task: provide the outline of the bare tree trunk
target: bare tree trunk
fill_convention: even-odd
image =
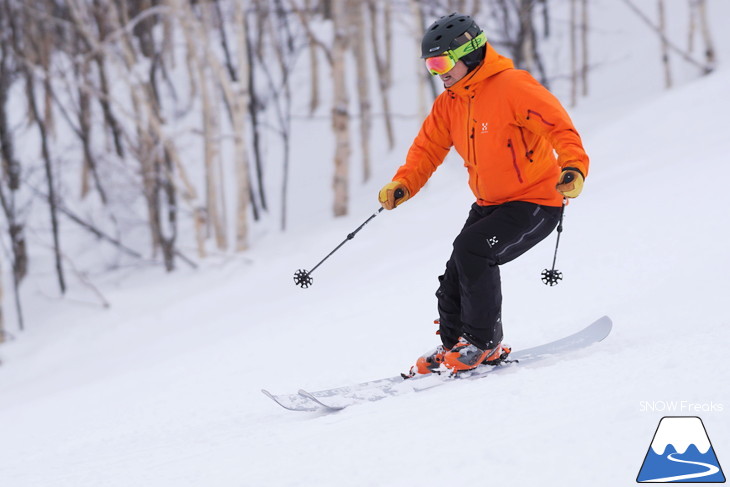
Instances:
[[[242,251],[248,249],[248,204],[251,199],[250,190],[249,163],[246,150],[245,134],[246,130],[245,121],[246,108],[250,105],[248,87],[247,82],[251,68],[248,64],[248,35],[246,31],[246,22],[244,10],[239,2],[234,2],[234,27],[239,71],[242,71],[241,78],[235,85],[234,92],[230,94],[232,101],[232,122],[234,134],[234,144],[237,190],[236,225],[236,251]],[[262,171],[259,167],[259,189],[262,199],[262,205],[266,208],[262,175]]]
[[[294,50],[294,43],[287,15],[282,0],[273,0],[274,10],[266,16],[267,21],[265,25],[269,34],[268,38],[278,65],[278,77],[274,76],[269,64],[264,58],[259,58],[259,63],[272,86],[277,86],[272,92],[279,133],[282,139],[283,163],[282,190],[282,208],[280,229],[284,231],[287,225],[288,188],[291,151],[290,137],[291,133],[291,120],[292,96],[290,80],[291,66],[291,54]]]
[[[435,77],[431,76],[425,68],[423,61],[419,58],[415,58],[415,72],[420,74],[418,77],[418,110],[419,118],[425,118],[428,113],[431,103],[438,95],[437,87],[435,81]],[[423,6],[418,0],[410,0],[410,10],[413,17],[417,19],[417,31],[416,42],[417,52],[420,53],[421,39],[425,33],[426,23]],[[427,87],[430,94],[430,102],[426,102],[426,95]]]
[[[362,181],[367,183],[371,174],[370,145],[372,119],[369,88],[369,81],[370,71],[368,67],[366,46],[363,41],[353,42],[353,49],[355,57],[359,111],[359,118],[360,138],[362,157]],[[362,4],[357,0],[348,0],[348,10],[350,17],[349,23],[353,26],[354,38],[360,40],[365,38],[365,22],[362,9]]]
[[[4,307],[3,305],[4,301],[4,292],[3,281],[4,280],[0,279],[0,344],[5,343],[5,330]],[[3,276],[2,260],[0,260],[0,276]]]
[[[535,7],[539,0],[494,0],[491,11],[497,25],[495,32],[495,37],[499,38],[500,33],[503,40],[496,43],[507,46],[516,67],[531,71],[540,81],[543,85],[549,88],[549,80],[539,49],[539,39],[536,33],[534,18]],[[542,13],[545,26],[545,36],[549,31],[549,16],[546,2],[540,1],[543,6]]]
[[[14,53],[20,61],[18,67],[24,78],[30,118],[37,127],[39,132],[41,153],[48,191],[48,199],[55,266],[60,292],[65,295],[66,289],[65,275],[61,255],[60,231],[57,206],[59,202],[50,146],[49,124],[52,120],[49,107],[50,92],[51,86],[46,77],[42,84],[47,91],[43,96],[45,113],[41,114],[36,87],[37,80],[34,68],[47,74],[50,70],[51,50],[53,46],[49,31],[41,28],[36,21],[26,14],[21,19],[15,21],[24,23],[16,27],[12,20],[13,39],[12,46]],[[18,31],[23,28],[22,40]]]
[[[544,34],[544,38],[546,39],[550,37],[550,31],[551,33],[550,24],[550,16],[549,11],[548,4],[547,0],[538,0],[542,5],[542,15]]]
[[[257,0],[257,9],[260,16],[258,24],[259,34],[253,36],[259,41],[251,51],[256,53],[257,71],[265,75],[268,87],[269,102],[277,123],[274,129],[281,139],[281,148],[283,155],[283,163],[280,196],[281,200],[280,229],[286,231],[287,223],[291,152],[292,112],[292,95],[291,76],[293,63],[298,51],[290,22],[290,14],[296,15],[308,38],[311,47],[310,55],[315,56],[314,47],[321,48],[331,64],[331,56],[328,49],[313,32],[310,25],[313,12],[308,3],[303,11],[294,0],[290,0],[285,4],[285,0],[275,0],[268,2]],[[264,58],[264,45],[273,53]],[[310,76],[317,77],[317,73],[311,71]],[[310,109],[315,109],[310,98]]]
[[[536,60],[534,55],[536,47],[535,46],[536,39],[535,39],[533,23],[533,14],[534,0],[520,0],[519,14],[520,24],[520,38],[521,42],[519,47],[521,52],[520,58],[525,69],[529,71],[535,71],[536,65]],[[575,0],[571,0],[571,12],[573,12]],[[574,26],[574,21],[570,23]]]
[[[173,166],[171,157],[167,150],[163,150],[162,161],[158,162],[161,168],[160,187],[160,198],[164,197],[166,204],[166,210],[167,225],[166,232],[161,232],[161,240],[165,267],[168,272],[175,270],[175,257],[177,254],[176,246],[178,222],[177,201],[177,195],[175,186],[173,180]]]
[[[174,259],[179,253],[175,248],[177,233],[177,197],[172,172],[177,155],[173,154],[174,146],[167,141],[163,128],[164,121],[161,114],[161,103],[157,81],[157,74],[161,67],[163,57],[158,51],[150,32],[145,31],[154,28],[154,22],[146,23],[138,22],[134,24],[133,34],[144,44],[142,49],[144,55],[149,57],[150,68],[145,80],[140,72],[139,57],[130,38],[127,6],[125,0],[121,0],[120,5],[113,3],[109,5],[111,12],[109,17],[113,27],[120,33],[119,42],[121,49],[121,58],[129,74],[128,84],[130,91],[136,135],[135,144],[132,148],[141,168],[143,194],[146,200],[153,255],[162,250],[164,265],[169,272],[175,269]]]
[[[688,0],[689,8],[689,14],[688,18],[689,22],[688,31],[688,37],[687,52],[691,54],[694,49],[694,38],[697,32],[698,21],[698,17],[697,0]]]
[[[671,40],[671,39],[664,35],[661,31],[648,17],[645,13],[641,10],[630,0],[623,0],[626,5],[635,13],[653,30],[659,35],[661,40],[666,43],[668,49],[676,53],[686,61],[702,70],[703,74],[707,74],[713,70],[713,66],[706,63],[704,64],[697,61],[685,51],[677,47]]]
[[[657,6],[658,8],[658,27],[661,39],[661,57],[663,65],[665,88],[669,90],[672,86],[672,78],[670,62],[669,51],[666,34],[666,20],[664,0],[658,0]]]
[[[207,40],[203,43],[204,51],[199,53],[199,60],[201,72],[201,97],[207,99],[204,120],[204,129],[206,150],[209,157],[210,182],[214,185],[207,188],[212,192],[210,200],[216,209],[215,216],[212,220],[214,225],[216,244],[219,251],[226,251],[229,247],[229,240],[228,207],[226,195],[227,191],[222,152],[221,99],[216,90],[216,84],[220,82],[212,68],[212,62],[215,56],[210,48],[205,20],[197,25],[199,34]],[[205,12],[208,5],[202,5],[201,9]]]
[[[332,51],[333,98],[332,119],[332,125],[336,141],[334,161],[335,165],[333,185],[334,193],[334,216],[340,216],[346,215],[348,210],[349,188],[349,166],[350,150],[349,129],[348,96],[346,78],[345,56],[348,43],[347,19],[344,2],[336,1],[332,5],[332,9],[334,29],[334,35]]]
[[[20,331],[24,330],[24,323],[21,303],[20,298],[20,285],[27,273],[28,259],[27,248],[24,233],[24,225],[19,222],[15,206],[15,190],[10,189],[10,196],[6,198],[4,188],[0,187],[0,204],[8,222],[8,230],[12,251],[12,268],[13,286],[17,317]],[[3,324],[0,318],[0,343],[2,339]],[[2,309],[3,298],[0,295],[0,309]],[[3,285],[0,281],[0,291]]]
[[[239,78],[238,73],[233,63],[231,52],[229,45],[225,19],[221,8],[220,1],[214,0],[212,7],[215,9],[216,17],[215,21],[218,25],[218,30],[220,33],[220,42],[224,55],[226,68],[230,77],[233,82],[238,82]],[[241,7],[239,2],[234,2],[234,7],[240,10]],[[234,22],[234,28],[236,22],[241,19],[236,19]]]
[[[210,138],[213,131],[211,127],[211,112],[212,112],[209,89],[206,74],[201,68],[197,46],[193,40],[192,23],[196,21],[187,10],[176,11],[186,45],[185,58],[188,73],[188,77],[193,97],[200,97],[201,103],[201,120],[203,128],[203,163],[205,178],[205,204],[201,206],[195,203],[195,196],[193,187],[187,180],[178,157],[173,156],[187,189],[183,194],[188,202],[193,205],[193,223],[195,230],[195,239],[199,257],[206,257],[205,239],[211,234],[211,226],[216,237],[216,244],[225,246],[225,238],[221,243],[220,236],[220,219],[218,209],[218,202],[215,189],[217,185],[216,168],[214,163],[215,151],[215,146]],[[168,5],[173,9],[177,8],[175,2],[171,0]]]
[[[109,100],[111,99],[106,66],[106,57],[103,51],[97,51],[93,58],[96,64],[98,73],[101,93],[98,100],[103,112],[105,124],[105,128],[110,132],[113,139],[115,151],[120,158],[125,157],[124,147],[122,141],[122,131],[114,114]],[[105,7],[101,4],[101,0],[93,0],[93,13],[96,23],[99,43],[104,43],[107,36],[108,27],[107,14]],[[92,43],[89,47],[96,48]]]
[[[221,45],[224,52],[225,66],[232,84],[249,83],[246,91],[250,93],[254,82],[254,70],[250,69],[248,65],[239,63],[243,72],[248,74],[247,78],[241,77],[234,63],[227,32],[227,23],[220,6],[220,2],[216,1],[213,6],[216,13],[216,21],[221,38]],[[256,122],[253,127],[254,139],[254,166],[259,186],[259,193],[262,208],[266,211],[267,207],[263,177],[262,162],[260,156],[260,146],[258,129]],[[231,6],[234,10],[233,29],[238,29],[241,21],[245,36],[243,48],[248,52],[250,41],[248,34],[248,21],[240,2],[232,2]],[[253,188],[252,182],[249,177],[249,188],[244,192],[249,195],[249,202],[246,207],[250,206],[255,221],[260,220],[260,213],[256,197],[256,192]],[[249,103],[248,108],[253,120],[256,120],[258,108],[255,104]],[[231,121],[234,116],[231,112],[231,108],[224,96]]]
[[[2,39],[0,43],[0,160],[2,167],[0,182],[0,204],[7,220],[8,230],[12,253],[12,264],[13,288],[18,322],[20,331],[24,329],[23,315],[20,298],[20,283],[27,274],[28,260],[28,255],[25,237],[25,225],[20,220],[17,205],[17,195],[21,186],[21,167],[14,154],[14,144],[9,123],[7,106],[9,90],[17,73],[11,72],[9,44]],[[6,29],[5,22],[11,22],[4,4],[0,13],[0,28]],[[4,341],[4,320],[1,312],[3,300],[0,294],[0,342]],[[0,290],[3,285],[0,277]]]
[[[259,113],[262,109],[258,99],[258,92],[256,88],[256,79],[255,74],[256,70],[252,68],[254,64],[254,57],[248,24],[247,22],[245,31],[246,37],[245,41],[246,57],[246,63],[250,66],[247,70],[248,75],[246,80],[248,95],[248,111],[251,122],[252,145],[254,161],[254,166],[256,170],[256,177],[262,209],[268,211],[267,194],[264,182],[263,174],[264,170],[263,157],[261,153],[261,123],[259,119]],[[254,218],[256,219],[256,210],[254,207]]]
[[[174,182],[174,167],[170,151],[173,146],[165,143],[162,127],[164,122],[162,114],[161,101],[157,84],[157,71],[162,69],[163,57],[155,45],[151,40],[152,64],[149,79],[148,105],[152,111],[149,119],[153,126],[152,130],[155,135],[154,160],[156,173],[155,188],[156,203],[161,208],[158,212],[159,224],[159,237],[165,267],[168,272],[175,270],[175,258],[179,253],[176,248],[178,225],[177,194]]]
[[[246,27],[243,8],[237,3],[234,7],[234,30],[239,81],[235,82],[213,51],[208,41],[204,41],[202,51],[198,52],[197,59],[204,113],[204,134],[207,151],[214,150],[216,163],[209,166],[208,190],[211,195],[215,192],[215,188],[209,185],[214,184],[222,189],[223,174],[217,141],[220,139],[220,129],[218,120],[213,118],[220,112],[216,107],[217,99],[210,94],[208,83],[214,80],[220,86],[225,103],[229,107],[233,136],[237,196],[236,213],[236,250],[245,250],[248,246],[248,210],[251,196],[250,191],[250,180],[245,139],[245,116],[248,104],[248,95],[247,86],[243,79],[248,79],[248,49]],[[202,6],[202,22],[197,22],[193,17],[190,7],[181,0],[176,0],[187,24],[185,28],[188,45],[193,45],[193,35],[197,38],[205,38],[212,27],[209,6]],[[224,224],[227,219],[225,215],[225,203],[221,195],[219,199],[221,215],[210,214],[210,210],[215,208],[209,196],[209,211],[208,218],[218,221],[221,229],[217,231],[219,246],[222,250],[220,236],[227,240]],[[214,155],[206,151],[206,161],[212,161]],[[211,142],[216,142],[214,147]]]
[[[333,20],[333,3],[338,0],[320,0],[320,8],[322,15],[325,20]]]
[[[87,87],[91,85],[89,77],[89,64],[85,62],[80,65],[77,73],[79,86],[78,92],[79,102],[79,110],[78,114],[79,126],[79,135],[82,146],[84,158],[82,173],[82,184],[81,195],[83,199],[89,191],[89,176],[93,179],[94,185],[99,195],[101,202],[106,205],[108,200],[97,169],[97,164],[91,148],[92,127],[91,118],[91,101]]]
[[[581,49],[582,55],[581,68],[582,94],[584,97],[589,95],[589,84],[588,80],[589,68],[589,23],[588,0],[581,0],[582,7],[581,10]]]
[[[393,37],[392,33],[393,27],[392,15],[393,11],[393,2],[389,1],[385,1],[383,7],[383,21],[382,28],[384,31],[384,44],[386,64],[385,65],[385,72],[379,74],[385,76],[386,85],[389,90],[392,86],[393,78],[392,78],[394,62],[393,61]],[[364,41],[365,37],[365,33],[363,31],[363,37],[359,38]]]
[[[377,5],[376,0],[368,0],[368,4],[370,15],[371,38],[372,50],[374,58],[382,104],[382,108],[389,150],[392,150],[395,144],[391,110],[388,95],[389,91],[388,72],[387,58],[383,54],[383,47],[381,47],[380,32]],[[389,30],[390,26],[383,27]],[[385,22],[389,21],[387,16]]]
[[[716,61],[714,43],[710,34],[709,25],[707,18],[707,4],[706,0],[697,0],[697,5],[699,21],[705,47],[704,53],[705,55],[705,75],[711,72],[715,69]]]
[[[574,108],[577,104],[578,78],[577,49],[577,0],[570,0],[570,77],[571,81],[570,100],[570,106]]]
[[[26,85],[29,97],[29,105],[40,134],[41,151],[45,172],[48,191],[48,201],[50,213],[51,225],[56,272],[60,291],[65,295],[66,289],[65,274],[63,269],[60,236],[60,229],[57,210],[58,200],[55,177],[52,165],[52,160],[49,145],[49,139],[44,119],[41,117],[36,100],[35,80],[33,75],[29,68],[24,68],[26,79]]]
[[[448,7],[450,11],[463,12],[465,11],[465,0],[449,0],[448,3]]]
[[[218,163],[220,155],[219,143],[220,139],[220,131],[218,118],[219,114],[214,101],[214,96],[211,92],[210,82],[203,59],[198,58],[198,79],[202,104],[202,114],[205,174],[206,180],[206,197],[209,221],[212,225],[218,250],[225,250],[227,246],[227,235],[223,217],[224,209],[220,205],[224,200],[219,193],[222,189]]]
[[[82,166],[81,181],[81,198],[84,199],[88,194],[90,190],[90,185],[89,181],[91,174],[92,159],[88,135],[90,130],[90,98],[85,89],[81,88],[78,91],[79,103],[78,120],[79,126],[78,135],[81,140],[84,154],[84,158]]]
[[[319,94],[319,63],[316,43],[310,42],[308,44],[309,67],[310,77],[310,95],[309,110],[310,116],[314,114],[318,108],[320,103]],[[312,10],[311,4],[312,0],[305,0],[305,8],[308,13]]]

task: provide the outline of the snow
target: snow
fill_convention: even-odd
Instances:
[[[730,71],[722,58],[718,72],[700,79],[687,77],[675,90],[647,92],[640,80],[660,82],[658,66],[637,74],[638,94],[626,91],[626,71],[606,72],[592,97],[572,112],[593,162],[584,193],[568,207],[557,265],[565,279],[553,289],[542,285],[539,273],[553,262],[554,235],[502,270],[506,340],[517,350],[570,334],[606,313],[614,320],[614,330],[607,340],[564,361],[351,407],[335,415],[286,412],[260,393],[261,387],[277,393],[322,389],[390,376],[407,369],[415,358],[438,343],[434,331],[436,281],[471,202],[461,161],[452,155],[417,197],[392,212],[383,212],[313,274],[314,285],[305,291],[294,286],[291,277],[297,268],[311,268],[377,209],[376,190],[393,172],[419,124],[410,118],[398,120],[399,148],[392,154],[383,152],[372,183],[354,189],[351,216],[335,220],[316,219],[329,210],[329,167],[316,166],[315,154],[293,169],[294,192],[290,231],[260,235],[252,250],[238,257],[207,259],[199,270],[181,269],[171,277],[154,268],[118,272],[95,281],[111,304],[109,310],[44,296],[41,283],[26,287],[27,331],[0,349],[0,484],[10,487],[52,486],[392,486],[441,484],[574,485],[612,486],[633,483],[663,411],[642,409],[642,401],[678,401],[673,415],[699,415],[690,405],[720,404],[700,414],[721,464],[730,453],[728,344],[730,340],[727,180],[730,176],[727,147]],[[644,32],[644,43],[610,53],[605,62],[659,62],[653,35]],[[623,30],[635,20],[624,10]],[[402,82],[403,99],[413,98]],[[595,17],[609,26],[612,17]]]

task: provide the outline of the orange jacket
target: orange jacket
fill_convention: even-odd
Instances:
[[[393,179],[402,182],[413,196],[422,188],[430,176],[443,161],[452,146],[456,148],[468,170],[470,187],[477,199],[478,204],[483,206],[500,204],[510,201],[525,201],[550,206],[561,206],[563,196],[554,189],[562,167],[576,167],[587,177],[589,162],[580,138],[567,113],[556,98],[526,71],[514,69],[512,61],[500,55],[488,44],[485,60],[479,67],[437,97],[407,155],[405,164],[400,167]]]

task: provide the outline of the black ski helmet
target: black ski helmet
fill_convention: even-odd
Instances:
[[[446,16],[443,16],[431,24],[426,31],[423,37],[421,46],[423,59],[440,55],[449,50],[456,49],[481,33],[481,29],[470,16],[454,12]],[[477,67],[484,58],[486,51],[486,45],[464,56],[460,59],[465,63],[470,71]]]

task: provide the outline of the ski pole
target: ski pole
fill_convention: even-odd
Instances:
[[[544,269],[541,274],[543,283],[552,287],[558,284],[563,277],[561,272],[555,269],[555,267],[560,238],[563,228],[563,222],[564,212],[567,200],[564,198],[562,206],[560,216],[557,228],[557,238],[552,267],[550,270]]]
[[[346,243],[354,238],[357,233],[369,222],[385,209],[381,207],[374,213],[357,228],[353,232],[349,233],[344,241],[343,241],[323,259],[311,269],[309,271],[302,269],[297,270],[294,275],[294,280],[295,284],[303,288],[308,288],[313,282],[311,275],[318,267],[337,251]],[[399,188],[394,192],[395,200],[401,199],[404,195],[403,190]]]

